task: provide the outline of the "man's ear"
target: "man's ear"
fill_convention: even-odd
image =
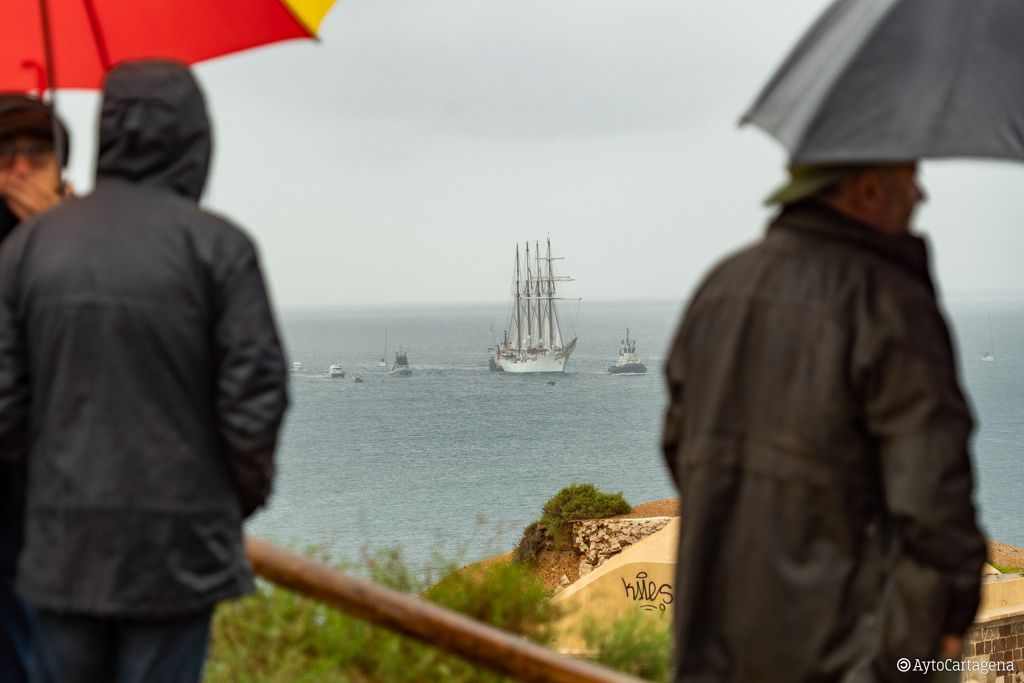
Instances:
[[[854,182],[855,189],[854,196],[860,210],[871,213],[879,211],[885,203],[885,188],[879,173],[876,169],[869,169],[859,173]]]

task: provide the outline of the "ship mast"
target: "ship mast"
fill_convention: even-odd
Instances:
[[[539,343],[543,345],[543,325],[542,304],[541,289],[542,275],[539,243],[535,241],[535,250],[536,266],[537,270],[535,290],[536,302],[537,336]]]
[[[547,239],[547,266],[548,270],[547,277],[547,301],[548,323],[548,337],[549,335],[548,345],[550,349],[554,350],[554,328],[553,305],[554,286],[550,242],[550,236]]]
[[[531,284],[532,276],[530,262],[530,254],[528,240],[525,244],[526,252],[525,258],[526,264],[526,300],[525,305],[527,317],[527,329],[528,339],[533,339],[533,328],[531,298]]]
[[[522,347],[521,320],[521,303],[520,266],[520,257],[519,246],[517,242],[516,251],[516,324],[517,346],[517,351],[521,351]]]

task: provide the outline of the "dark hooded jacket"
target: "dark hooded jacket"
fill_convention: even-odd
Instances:
[[[722,262],[702,284],[688,307],[665,366],[671,396],[662,449],[680,491],[682,510],[676,593],[678,682],[857,682],[900,680],[898,658],[933,659],[942,633],[963,634],[976,612],[985,543],[975,521],[968,442],[973,422],[960,389],[951,341],[932,288],[924,241],[912,235],[884,236],[825,207],[808,202],[784,210],[762,242]]]
[[[23,463],[0,463],[0,576],[13,576],[22,544],[25,494]],[[6,140],[23,135],[41,139],[52,139],[54,132],[52,109],[37,99],[18,93],[0,93],[0,140]],[[0,198],[0,244],[22,222],[8,206],[7,202]],[[66,165],[70,151],[68,133],[63,123],[58,117],[56,130],[61,147],[61,158]]]
[[[285,364],[253,244],[239,229],[197,207],[209,166],[211,138],[203,97],[188,68],[168,62],[136,62],[115,68],[106,80],[100,124],[97,186],[90,196],[69,202],[15,230],[0,254],[0,458],[27,457],[29,478],[25,546],[19,564],[19,589],[28,601],[44,609],[103,616],[156,617],[190,613],[253,588],[242,540],[242,520],[264,502],[270,490],[276,439],[287,401]]]
[[[0,462],[0,577],[11,577],[15,574],[17,559],[21,551],[23,536],[25,487],[23,462]],[[0,198],[0,245],[19,223],[20,219],[12,212],[4,201]]]

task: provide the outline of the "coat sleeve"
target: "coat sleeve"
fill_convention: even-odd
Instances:
[[[883,477],[885,505],[895,524],[902,551],[913,560],[938,572],[949,595],[936,597],[949,605],[943,627],[945,633],[962,634],[973,620],[979,601],[981,569],[986,556],[986,542],[977,524],[972,498],[973,480],[968,441],[974,423],[959,385],[953,350],[947,327],[931,293],[922,292],[889,292],[861,324],[862,336],[857,348],[855,380],[863,393],[865,427],[878,445],[880,471]]]
[[[19,314],[16,287],[18,264],[21,252],[19,235],[7,239],[4,249],[0,250],[0,462],[17,462],[25,458],[28,438],[29,388],[26,347]]]
[[[681,488],[679,473],[678,450],[684,435],[684,412],[683,397],[684,381],[683,370],[684,366],[683,353],[683,332],[681,324],[669,352],[669,357],[665,364],[664,369],[669,398],[663,426],[661,445],[663,457],[677,488]]]
[[[218,290],[218,303],[214,328],[214,342],[217,354],[216,385],[216,408],[219,433],[240,492],[243,514],[248,516],[265,503],[270,493],[275,468],[274,455],[279,429],[288,403],[287,378],[282,351],[255,249],[247,241],[245,248],[216,283]]]

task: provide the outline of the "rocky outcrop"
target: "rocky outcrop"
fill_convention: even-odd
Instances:
[[[580,520],[572,523],[572,538],[574,549],[583,556],[579,571],[581,577],[585,575],[625,548],[664,528],[672,518],[668,517],[653,517],[649,518]]]

